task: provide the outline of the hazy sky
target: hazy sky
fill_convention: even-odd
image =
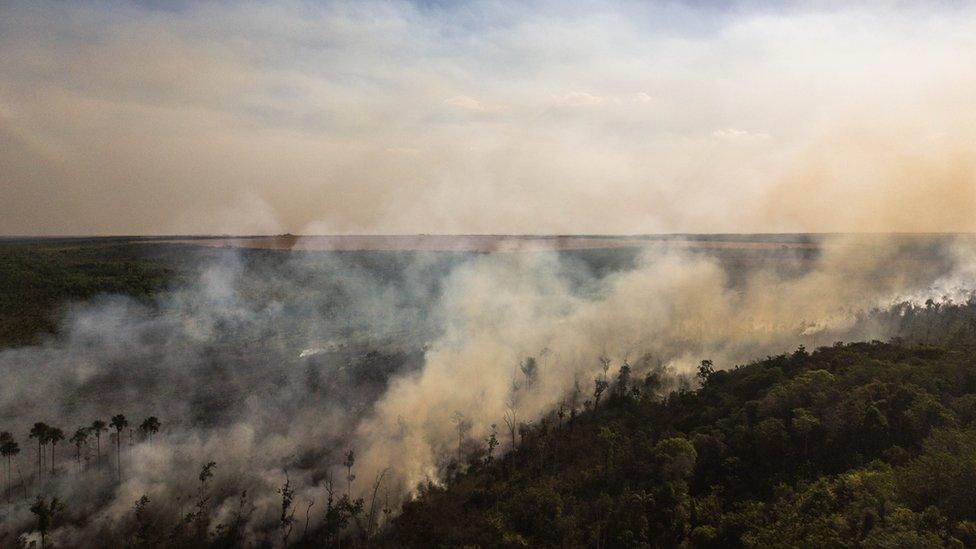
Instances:
[[[719,7],[708,2],[368,2],[0,2],[0,234],[271,233],[594,233],[806,231],[976,231],[976,4],[876,2],[852,8],[845,3],[741,3]]]

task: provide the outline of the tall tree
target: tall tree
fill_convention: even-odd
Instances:
[[[150,416],[143,421],[139,427],[139,431],[152,442],[153,435],[157,433],[161,426],[161,422],[154,416]]]
[[[372,534],[375,523],[376,515],[376,500],[379,488],[387,474],[390,468],[385,468],[377,477],[373,488],[369,513],[367,519],[366,537],[369,538]]]
[[[30,507],[30,511],[37,517],[37,528],[41,536],[41,548],[45,547],[46,535],[53,522],[54,518],[64,510],[64,505],[56,496],[48,503],[43,497],[39,496],[35,503]]]
[[[356,477],[352,472],[352,469],[355,463],[355,456],[354,452],[351,448],[346,455],[346,458],[344,464],[347,470],[347,496],[351,497],[351,486]]]
[[[534,357],[529,357],[519,365],[525,380],[525,384],[527,388],[531,388],[535,383],[538,373],[538,363]]]
[[[620,397],[626,395],[630,383],[631,367],[625,360],[619,369],[614,389],[616,396]]]
[[[134,504],[134,513],[137,527],[135,537],[139,546],[152,546],[153,530],[152,518],[148,508],[151,500],[147,495],[143,494]]]
[[[217,465],[214,461],[210,461],[202,467],[200,474],[198,476],[200,483],[197,501],[195,505],[195,511],[187,515],[184,522],[192,523],[197,535],[205,539],[208,531],[210,520],[210,504],[212,497],[209,493],[208,488],[208,482],[214,475],[213,471]]]
[[[511,450],[514,455],[517,446],[516,439],[516,432],[518,424],[518,417],[519,393],[520,387],[517,377],[517,372],[513,372],[509,395],[506,404],[506,410],[504,414],[503,419],[509,431],[511,440]]]
[[[5,431],[0,434],[0,455],[6,458],[7,463],[6,488],[5,492],[8,502],[9,498],[12,472],[11,467],[11,460],[13,456],[19,454],[20,450],[18,443],[14,439],[11,433]]]
[[[128,422],[123,414],[118,414],[112,417],[110,424],[116,431],[117,455],[117,472],[118,478],[121,482],[121,432],[128,426]]]
[[[50,428],[45,422],[36,422],[29,433],[29,438],[38,440],[38,452],[37,457],[38,475],[38,479],[40,479],[42,472],[42,465],[41,458],[43,446],[47,442],[47,438]]]
[[[285,484],[277,491],[281,496],[281,513],[279,521],[279,527],[282,533],[282,546],[287,548],[289,538],[292,531],[295,519],[294,518],[295,510],[292,505],[294,496],[294,491],[291,485],[287,470],[285,470]]]
[[[64,439],[64,432],[59,428],[51,427],[48,432],[47,440],[51,445],[51,475],[55,475],[55,454],[56,444]]]
[[[608,387],[609,383],[605,379],[597,378],[594,381],[594,401],[595,399],[594,408],[599,407],[601,397],[604,392]]]
[[[456,427],[458,436],[458,457],[457,459],[458,473],[460,473],[462,467],[463,451],[463,444],[464,438],[471,425],[466,419],[463,413],[459,411],[456,411],[452,416],[452,420]]]
[[[495,449],[499,444],[497,436],[497,425],[492,423],[490,433],[486,441],[487,451],[484,460],[484,464],[489,467],[492,463],[494,458],[493,453]]]
[[[700,362],[696,376],[699,380],[702,385],[705,385],[714,373],[714,366],[713,361],[709,359],[705,359]]]
[[[100,465],[100,437],[101,433],[107,431],[107,426],[105,422],[101,420],[94,420],[90,428],[94,434],[96,438],[96,465]]]
[[[81,449],[83,445],[87,444],[90,432],[89,428],[78,428],[69,440],[69,441],[75,444],[76,448],[76,460],[79,465],[81,462]]]
[[[507,402],[506,406],[506,410],[503,416],[503,419],[509,432],[511,441],[511,450],[513,454],[516,451],[517,445],[516,433],[518,424],[518,402],[514,393],[513,393]]]

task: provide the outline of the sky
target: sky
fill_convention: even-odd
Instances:
[[[976,4],[964,2],[797,3],[424,1],[420,2],[23,2],[0,0],[0,235],[129,234],[298,234],[792,232],[976,232]]]

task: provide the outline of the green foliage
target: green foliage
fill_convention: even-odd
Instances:
[[[151,441],[154,434],[158,432],[161,427],[161,424],[157,417],[153,416],[149,416],[140,424],[139,429],[140,432]]]
[[[364,501],[361,497],[353,500],[348,494],[344,494],[337,498],[334,483],[330,474],[325,480],[327,500],[323,522],[321,526],[320,534],[325,543],[329,544],[339,541],[342,535],[352,520],[358,521],[364,510]]]
[[[143,299],[184,278],[191,269],[192,253],[186,253],[185,248],[161,243],[138,243],[136,239],[27,239],[0,241],[0,347],[31,344],[56,331],[58,318],[65,307],[73,302],[86,300],[100,294],[123,294]]]
[[[135,535],[136,545],[141,546],[151,546],[155,540],[156,536],[152,515],[149,510],[150,499],[147,495],[143,495],[134,504]]]
[[[627,369],[625,383],[646,388],[638,394],[613,388],[612,397],[581,410],[570,404],[570,422],[557,422],[558,413],[526,428],[517,451],[470,468],[442,488],[430,487],[406,505],[385,536],[392,546],[609,546],[768,547],[808,546],[915,547],[976,545],[976,376],[976,349],[967,345],[934,346],[871,342],[804,350],[723,371],[706,364],[700,390],[659,395],[656,373]],[[594,400],[609,386],[595,383]]]
[[[41,536],[41,547],[44,547],[47,533],[50,529],[55,519],[64,511],[65,506],[57,497],[53,497],[49,502],[39,495],[37,499],[32,505],[29,510],[37,518],[37,529]]]

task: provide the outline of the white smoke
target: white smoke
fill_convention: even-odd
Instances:
[[[389,468],[381,489],[396,501],[425,480],[439,481],[456,450],[455,413],[471,423],[469,438],[481,441],[492,424],[501,425],[510,402],[517,400],[519,421],[531,422],[552,411],[577,383],[589,394],[603,356],[611,360],[610,376],[626,361],[638,369],[647,356],[682,377],[706,357],[722,368],[757,357],[845,339],[886,337],[879,329],[856,324],[858,314],[911,297],[916,300],[973,287],[973,243],[964,239],[864,238],[856,240],[828,239],[819,253],[800,251],[703,252],[664,246],[647,250],[630,265],[604,272],[570,254],[552,251],[466,255],[216,251],[194,284],[165,292],[149,305],[116,295],[75,307],[65,318],[61,335],[36,346],[1,351],[0,427],[13,431],[23,447],[14,470],[29,476],[37,459],[25,434],[35,420],[73,429],[123,411],[134,424],[150,414],[160,417],[165,428],[150,442],[122,435],[122,482],[115,482],[110,437],[102,437],[102,471],[73,463],[74,446],[58,445],[59,475],[28,486],[30,494],[57,494],[68,503],[67,517],[52,538],[78,543],[125,525],[139,496],[149,495],[154,511],[172,523],[197,492],[199,467],[211,460],[218,463],[209,485],[211,526],[230,521],[245,488],[256,508],[249,525],[252,538],[271,540],[281,503],[277,493],[287,469],[299,503],[322,498],[327,475],[344,479],[343,454],[352,448],[358,456],[352,494],[370,498],[374,481]],[[32,521],[23,497],[0,510],[7,532],[28,531]],[[517,366],[530,356],[538,358],[538,373],[530,383]],[[312,508],[311,522],[321,522],[321,505]],[[513,376],[520,387],[513,396]]]

